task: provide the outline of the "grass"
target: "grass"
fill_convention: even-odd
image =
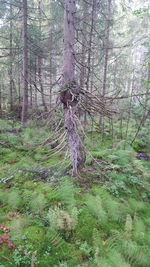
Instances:
[[[65,152],[52,156],[52,147],[33,145],[41,142],[48,137],[48,129],[41,128],[39,132],[35,126],[32,130],[32,123],[22,132],[17,135],[12,130],[15,125],[11,122],[2,121],[0,140],[1,147],[0,154],[0,244],[0,267],[17,266],[25,267],[31,266],[31,262],[38,267],[48,266],[59,267],[81,267],[86,266],[93,267],[97,266],[120,267],[149,267],[149,247],[150,243],[149,226],[150,222],[149,217],[149,162],[137,160],[134,148],[127,144],[124,150],[124,141],[113,143],[109,135],[102,138],[99,133],[94,132],[93,136],[85,140],[90,155],[88,155],[86,165],[80,176],[75,179],[67,175],[66,168],[68,160],[64,165],[60,163]]]

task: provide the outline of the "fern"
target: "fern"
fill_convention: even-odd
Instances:
[[[131,236],[132,226],[133,228],[132,224],[133,224],[131,216],[128,214],[126,218],[125,227],[125,234],[127,238]]]
[[[11,223],[10,229],[10,233],[12,238],[12,240],[17,240],[15,239],[21,238],[21,237],[23,233],[23,229],[25,225],[27,222],[27,220],[23,218],[16,218],[18,219],[14,219]]]
[[[50,227],[46,235],[49,240],[49,241],[51,245],[52,246],[58,249],[60,248],[63,252],[63,247],[65,243],[61,236],[59,232],[51,228]]]
[[[110,266],[115,267],[121,267],[119,266],[124,267],[130,267],[131,265],[124,259],[123,255],[120,254],[117,250],[113,249],[111,250],[110,250],[107,256],[109,258]]]
[[[50,227],[53,229],[64,231],[68,231],[73,230],[77,223],[77,212],[76,208],[73,209],[71,214],[57,207],[54,208],[56,209],[49,209],[49,211],[47,215],[48,221],[49,219]]]
[[[100,197],[101,196],[96,195],[98,196],[87,195],[86,199],[86,204],[91,214],[97,218],[98,218],[99,222],[103,223],[104,224],[106,223],[107,217],[106,211],[104,209],[102,205],[102,201]]]
[[[134,159],[133,162],[133,167],[135,171],[143,175],[143,177],[148,179],[150,177],[148,169],[144,168],[141,161],[140,161],[136,159]]]
[[[13,191],[9,193],[8,196],[8,201],[7,199],[9,207],[11,207],[13,209],[17,209],[19,206],[21,202],[21,199],[19,193],[17,191]]]
[[[101,197],[103,207],[107,213],[107,216],[112,219],[115,220],[120,220],[121,212],[121,205],[115,200],[114,199],[107,191],[102,188],[97,190],[96,189],[96,193]]]
[[[112,149],[105,149],[107,150],[93,151],[92,150],[91,154],[94,158],[99,159],[105,158],[105,157],[109,156],[112,151]]]
[[[30,206],[31,210],[33,213],[33,214],[42,216],[44,212],[44,210],[46,206],[47,202],[43,194],[39,193],[32,201],[31,199]]]
[[[72,182],[66,179],[65,181],[62,181],[58,190],[58,193],[60,197],[60,199],[66,206],[68,210],[69,211],[70,211],[74,208],[76,204],[75,198],[74,194],[75,196],[75,188]]]
[[[146,228],[142,220],[138,219],[134,222],[134,229],[133,234],[135,241],[143,245],[146,245],[146,237],[148,233],[147,234]]]
[[[22,192],[22,197],[23,205],[27,211],[29,208],[29,206],[33,197],[33,193],[29,190],[24,190],[23,194]]]

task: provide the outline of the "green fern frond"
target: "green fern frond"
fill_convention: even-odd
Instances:
[[[29,205],[29,204],[31,201],[33,197],[33,195],[32,191],[28,190],[24,190],[23,194],[22,192],[22,197],[23,205],[26,206],[24,207],[28,209]]]
[[[146,244],[146,235],[148,234],[146,230],[146,228],[142,220],[139,219],[135,221],[134,224],[134,229],[133,234],[135,241],[144,245]]]
[[[102,205],[104,209],[107,213],[107,216],[112,219],[115,220],[120,220],[121,212],[121,205],[115,200],[114,199],[107,191],[102,188],[100,190],[99,188],[96,192],[100,197],[102,201]]]
[[[65,243],[64,241],[58,232],[53,229],[50,228],[46,235],[49,240],[51,246],[53,246],[57,248],[63,249],[64,243]]]
[[[27,223],[26,219],[22,218],[16,218],[18,219],[14,219],[11,223],[10,230],[10,232],[12,239],[16,239],[21,238],[23,231],[23,229],[26,223]]]
[[[39,193],[35,198],[31,200],[29,204],[32,212],[34,213],[32,214],[40,215],[40,217],[43,213],[46,206],[47,202],[43,194],[41,193]]]
[[[125,227],[125,234],[127,238],[131,236],[132,229],[133,227],[133,222],[131,217],[129,213],[126,218]]]
[[[55,229],[57,230],[64,231],[68,231],[73,230],[77,223],[77,212],[76,208],[73,209],[71,214],[57,207],[54,208],[56,209],[49,209],[47,216],[47,218],[50,224],[50,227],[55,230]]]
[[[136,159],[134,159],[132,165],[133,163],[133,167],[135,171],[143,175],[143,177],[147,179],[150,178],[150,175],[148,169],[144,168],[144,167],[141,161],[140,161]]]
[[[91,154],[94,158],[99,159],[106,158],[108,156],[112,153],[112,149],[108,149],[104,150],[96,151],[91,151]]]
[[[97,218],[98,218],[98,219],[101,223],[105,223],[107,219],[107,214],[102,205],[102,200],[99,195],[95,196],[89,195],[87,195],[86,200],[86,204],[88,208],[90,213]]]
[[[72,182],[66,179],[64,180],[66,181],[62,181],[59,188],[58,189],[58,195],[60,196],[60,200],[65,204],[68,210],[69,211],[70,211],[74,208],[76,204],[75,198],[74,194],[75,196],[75,188]]]
[[[121,254],[121,252],[120,254],[117,250],[113,249],[111,250],[110,250],[107,256],[109,260],[110,266],[113,267],[129,267],[131,266],[130,263],[127,262]]]
[[[17,209],[19,206],[21,202],[21,198],[18,192],[19,191],[11,191],[8,195],[8,203],[9,207],[11,207],[13,209]]]

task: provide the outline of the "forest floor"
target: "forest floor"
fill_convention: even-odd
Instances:
[[[87,137],[85,141],[87,152],[86,166],[78,177],[70,177],[68,173],[68,158],[64,163],[65,152],[56,153],[55,149],[48,145],[39,145],[51,135],[49,127],[37,127],[31,121],[24,130],[20,130],[20,123],[1,119],[0,124],[0,267],[16,266],[25,267],[83,267],[127,267],[131,266],[140,267],[149,267],[150,228],[149,207],[148,199],[149,195],[150,161],[145,159],[137,160],[137,152],[143,152],[140,140],[134,143],[133,147],[123,140],[112,140],[112,136],[108,133],[102,136],[95,129],[92,134],[87,131]],[[144,151],[148,153],[147,146]],[[131,128],[131,134],[135,130]]]

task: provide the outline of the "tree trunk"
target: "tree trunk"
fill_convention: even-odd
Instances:
[[[110,27],[111,11],[111,1],[113,0],[108,0],[108,11],[105,24],[105,32],[104,49],[104,70],[103,79],[102,94],[103,98],[105,97],[107,84],[106,85],[107,79],[108,66],[109,50],[109,45],[110,41],[109,39],[110,31]],[[100,116],[100,125],[103,135],[104,133],[104,117],[102,116]]]
[[[109,39],[110,31],[110,27],[111,11],[111,1],[113,0],[108,0],[108,10],[105,26],[105,34],[104,49],[105,53],[104,51],[104,68],[103,85],[103,91],[102,93],[104,97],[106,93],[106,87],[107,75],[108,65],[109,49],[109,45],[110,41]]]
[[[63,62],[63,90],[60,97],[62,103],[63,103],[64,107],[65,127],[67,135],[68,148],[70,153],[70,157],[73,170],[72,171],[72,175],[77,175],[79,170],[82,168],[85,161],[85,156],[83,146],[78,132],[77,121],[77,115],[78,103],[79,89],[75,81],[75,66],[73,46],[75,35],[74,26],[75,4],[75,0],[65,0],[64,13],[64,39]]]
[[[50,27],[49,25],[50,29],[50,34],[49,32],[50,38],[50,55],[49,60],[50,70],[49,77],[50,89],[49,94],[50,92],[49,103],[49,107],[51,111],[52,107],[52,80],[53,76],[52,74],[53,58],[53,33],[51,25]]]
[[[0,83],[0,117],[2,114],[2,87]]]
[[[82,34],[82,41],[81,56],[81,63],[80,78],[80,88],[83,88],[85,82],[86,66],[86,46],[85,44],[86,42],[84,34]],[[87,8],[88,6],[86,2],[84,2],[83,5],[83,16],[82,21],[83,19],[82,24],[82,31],[85,31],[86,33],[87,23]]]
[[[29,105],[32,110],[33,106],[33,98],[32,83],[32,57],[30,53],[30,61],[29,68],[30,72],[29,77],[29,87],[30,101],[29,100],[30,104]]]
[[[94,25],[96,16],[96,12],[97,0],[92,0],[92,7],[90,28],[89,39],[88,47],[89,47],[88,51],[87,66],[87,73],[86,86],[86,90],[89,91],[91,75],[91,66],[92,68],[91,63],[93,46],[93,41]],[[85,128],[84,126],[85,130],[86,129],[87,113],[85,110],[84,123]],[[91,89],[90,91],[92,91]]]
[[[10,48],[10,54],[9,59],[10,57],[9,73],[9,85],[10,95],[9,99],[10,97],[9,103],[10,101],[10,111],[14,110],[13,109],[13,75],[12,70],[13,66],[12,68],[13,61],[12,46],[12,26],[13,28],[12,19],[12,5],[10,2],[10,32],[9,36]]]
[[[34,104],[36,111],[38,107],[38,99],[37,92],[38,94],[36,87],[34,86]],[[37,60],[35,56],[35,60],[34,73],[34,84],[35,86],[37,82]]]
[[[42,59],[39,55],[38,60],[38,75],[39,81],[40,89],[42,100],[42,104],[44,108],[44,111],[47,112],[47,108],[45,100],[44,91],[42,80],[42,74],[41,69],[42,63]]]
[[[93,39],[94,27],[96,15],[96,12],[97,0],[93,0],[92,2],[92,6],[91,21],[90,29],[89,42],[88,46],[89,46],[88,54],[87,65],[88,69],[87,70],[87,74],[86,89],[88,92],[90,84],[91,72],[91,60],[93,45]]]
[[[44,91],[42,80],[42,57],[39,53],[38,60],[38,72],[39,82],[41,94],[42,100],[42,104],[44,108],[44,111],[47,112],[47,108],[45,100]],[[41,12],[41,0],[38,0],[38,6],[39,18],[39,22],[40,38],[40,44],[41,42],[41,19],[42,21]]]
[[[27,121],[28,103],[28,49],[27,32],[27,0],[23,0],[23,98],[22,109],[21,120],[24,127],[26,122]]]

